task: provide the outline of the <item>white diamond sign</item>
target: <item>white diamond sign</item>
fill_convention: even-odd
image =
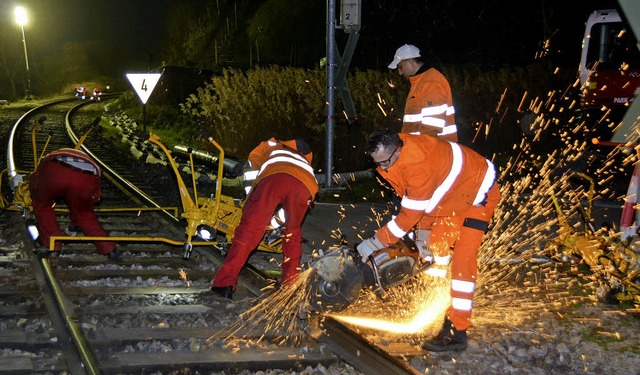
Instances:
[[[146,104],[146,103],[154,89],[160,78],[163,73],[127,73],[126,76],[132,85],[142,102],[142,104]]]

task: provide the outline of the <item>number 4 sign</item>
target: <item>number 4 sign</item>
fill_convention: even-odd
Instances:
[[[143,105],[146,103],[154,89],[160,78],[163,73],[127,73],[126,76],[132,85],[141,100]]]

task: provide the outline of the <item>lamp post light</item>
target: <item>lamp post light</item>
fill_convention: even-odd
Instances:
[[[26,68],[26,94],[27,98],[31,98],[31,92],[30,73],[28,57],[27,50],[26,38],[25,37],[24,26],[27,22],[27,13],[25,8],[19,6],[16,7],[14,12],[17,24],[21,27],[23,45],[24,49]]]

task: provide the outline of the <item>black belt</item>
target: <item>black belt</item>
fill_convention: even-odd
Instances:
[[[59,164],[63,166],[71,169],[78,172],[90,175],[95,175],[95,173],[91,171],[82,169],[67,163],[63,161],[58,159],[52,158],[51,161]]]

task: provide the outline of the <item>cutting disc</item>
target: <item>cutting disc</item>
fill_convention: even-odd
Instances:
[[[310,277],[309,283],[311,290],[309,299],[310,305],[318,311],[322,312],[331,311],[341,311],[356,301],[363,286],[363,278],[361,273],[356,266],[352,257],[346,256],[340,251],[334,251],[322,257],[312,264],[314,271]]]

